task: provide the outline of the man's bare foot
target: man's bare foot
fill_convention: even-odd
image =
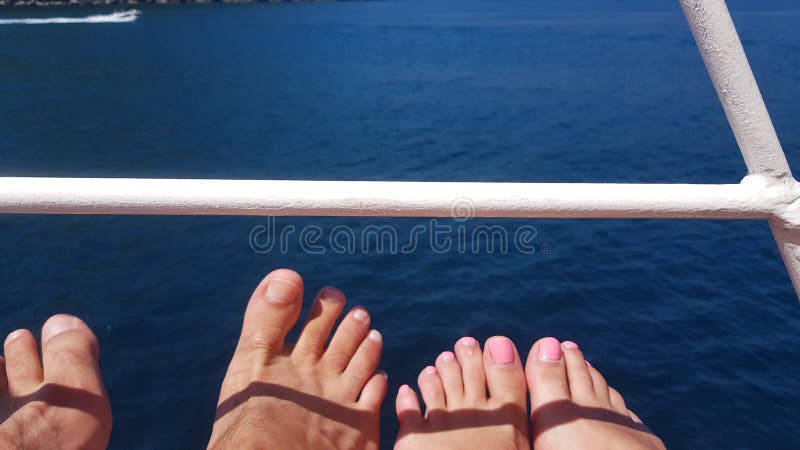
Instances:
[[[257,287],[246,309],[240,340],[223,382],[209,448],[330,449],[377,449],[379,441],[379,410],[387,389],[386,375],[376,371],[382,349],[381,335],[375,330],[370,330],[370,317],[363,308],[353,308],[344,318],[327,346],[328,337],[345,305],[344,295],[338,289],[327,287],[319,291],[296,345],[288,345],[283,340],[300,315],[303,293],[302,277],[290,270],[280,269],[269,274]]]
[[[606,450],[661,450],[665,448],[661,440],[649,431],[635,414],[627,408],[621,395],[615,389],[608,387],[604,378],[597,370],[585,362],[583,355],[576,344],[568,341],[562,343],[551,337],[540,339],[533,345],[526,364],[526,375],[531,396],[533,441],[535,450],[589,449]]]
[[[418,383],[427,410],[423,417],[417,396],[408,385],[402,385],[397,395],[396,406],[400,429],[395,449],[482,449],[505,450],[529,449],[526,407],[526,388],[522,365],[517,350],[507,337],[496,336],[489,339],[482,354],[478,341],[469,337],[461,338],[455,345],[455,352],[443,352],[436,360],[436,366],[425,367],[419,376]]]
[[[84,322],[73,316],[61,314],[51,317],[44,325],[42,331],[42,361],[40,361],[36,341],[30,330],[13,331],[5,340],[4,349],[5,359],[0,358],[0,415],[2,419],[0,426],[0,447],[27,449],[103,449],[108,445],[111,429],[111,409],[98,366],[99,348],[97,338]]]

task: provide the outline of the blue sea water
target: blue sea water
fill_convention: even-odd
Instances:
[[[677,1],[603,2],[368,2],[285,4],[143,6],[140,20],[128,24],[0,25],[0,176],[161,177],[358,180],[736,183],[747,173]],[[277,267],[293,267],[305,277],[308,296],[327,283],[346,291],[350,304],[367,306],[386,343],[381,367],[390,374],[390,392],[382,412],[383,447],[390,448],[396,428],[393,416],[394,391],[462,336],[505,334],[516,342],[524,359],[533,340],[548,335],[574,340],[670,449],[794,449],[800,440],[800,308],[766,223],[758,221],[600,220],[501,220],[441,221],[450,226],[536,227],[535,254],[480,247],[477,252],[441,251],[424,242],[414,251],[309,252],[296,238],[268,252],[253,251],[250,234],[269,221],[254,217],[4,216],[0,216],[0,334],[25,326],[37,332],[48,315],[64,311],[82,316],[96,331],[102,344],[101,363],[115,415],[111,448],[161,449],[202,448],[210,432],[218,391],[250,292],[264,274]],[[800,7],[794,2],[731,2],[734,19],[790,163],[800,171]],[[360,233],[369,226],[393,226],[402,238],[427,219],[278,218],[277,231],[317,226],[327,234],[342,224]],[[2,18],[105,13],[109,8],[0,10]]]

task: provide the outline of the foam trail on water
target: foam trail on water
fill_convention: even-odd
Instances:
[[[0,19],[0,25],[21,24],[66,24],[89,23],[121,23],[132,22],[136,20],[141,11],[135,10],[131,10],[100,15],[92,15],[84,17],[63,17],[41,18],[5,19]]]

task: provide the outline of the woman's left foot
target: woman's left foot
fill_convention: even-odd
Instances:
[[[434,366],[426,367],[419,376],[418,382],[427,410],[423,416],[416,393],[407,385],[403,385],[398,392],[396,406],[400,427],[395,449],[474,449],[481,448],[503,450],[529,449],[527,416],[526,411],[526,384],[522,365],[517,350],[507,337],[498,336],[488,339],[483,354],[478,342],[469,336],[461,339],[455,344],[455,353],[447,351],[439,355]]]

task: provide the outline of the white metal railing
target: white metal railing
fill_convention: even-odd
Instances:
[[[442,217],[453,216],[453,208],[466,200],[475,217],[651,218],[768,219],[798,297],[800,296],[800,184],[794,180],[724,0],[679,0],[750,173],[738,184],[712,185],[694,184],[488,183],[333,181],[239,180],[108,179],[0,177],[0,213],[73,214],[262,215],[325,216],[397,216]]]

